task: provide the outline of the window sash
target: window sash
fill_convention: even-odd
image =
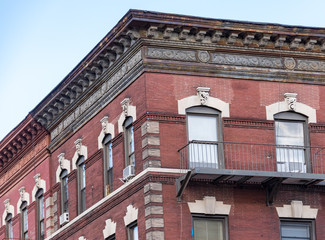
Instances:
[[[313,240],[314,238],[314,230],[312,221],[281,221],[280,228],[281,236],[281,240],[308,240]]]
[[[193,113],[189,112],[187,115],[187,121],[188,141],[199,141],[210,142],[208,143],[190,143],[188,147],[188,151],[189,167],[192,168],[200,167],[209,168],[219,168],[219,156],[222,150],[220,149],[218,141],[220,141],[220,131],[219,114],[205,114]]]
[[[79,189],[78,198],[78,204],[79,214],[86,210],[86,197],[85,190],[86,186],[85,171],[85,166],[84,161],[81,161],[78,166],[78,185]]]
[[[276,144],[277,170],[280,172],[301,172],[305,173],[307,171],[306,166],[306,160],[305,137],[305,133],[304,128],[305,123],[301,121],[279,120],[275,120],[275,138]]]
[[[138,227],[137,223],[133,223],[135,224],[131,224],[128,228],[128,240],[136,240],[140,239],[138,237]]]
[[[219,217],[193,217],[193,232],[192,232],[194,240],[223,240],[227,239],[227,228],[226,217],[221,217],[217,216]]]
[[[112,142],[110,141],[104,144],[104,171],[105,187],[105,191],[106,195],[113,191],[113,161],[112,146]]]
[[[6,218],[6,237],[10,239],[14,238],[13,237],[13,233],[12,222],[12,217],[10,213]]]
[[[27,239],[28,237],[28,218],[27,205],[25,201],[22,205],[21,210],[21,233],[22,239]]]
[[[45,228],[44,223],[45,225],[44,218],[44,200],[43,193],[40,195],[38,195],[37,200],[37,212],[38,210],[37,216],[38,224],[37,228],[38,232],[38,239],[43,240],[45,236]]]
[[[62,209],[62,213],[64,213],[68,212],[69,200],[68,183],[68,179],[67,172],[66,174],[62,176],[61,181],[61,199]]]

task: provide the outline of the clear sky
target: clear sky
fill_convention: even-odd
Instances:
[[[30,111],[70,72],[111,29],[124,15],[130,9],[136,9],[156,11],[222,19],[242,20],[249,21],[320,27],[325,28],[325,0],[222,0],[166,0],[162,1],[134,0],[114,1],[108,0],[0,0],[0,140],[4,137],[27,116]]]

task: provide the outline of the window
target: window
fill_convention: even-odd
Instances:
[[[137,222],[133,222],[135,223],[131,223],[127,228],[128,232],[128,240],[136,240],[140,239],[138,237],[138,229]]]
[[[68,208],[69,202],[68,183],[68,172],[65,168],[61,173],[60,175],[61,183],[61,209],[63,215],[63,213],[67,213],[69,212]]]
[[[226,217],[218,216],[194,216],[193,219],[193,228],[192,232],[194,240],[224,240],[228,239],[227,224],[227,219]]]
[[[280,227],[281,235],[281,240],[298,240],[296,239],[303,240],[315,240],[314,223],[313,221],[281,221]]]
[[[24,239],[28,239],[28,217],[27,206],[27,202],[25,201],[24,200],[20,207],[21,215],[21,239],[26,240]]]
[[[39,189],[36,194],[37,208],[37,239],[39,240],[43,240],[45,237],[45,227],[44,210],[44,204],[43,189]]]
[[[7,215],[5,219],[6,225],[6,238],[9,239],[13,239],[13,235],[12,220],[12,214],[11,213],[7,214]]]
[[[282,112],[284,113],[279,113],[274,116],[275,122],[275,135],[276,145],[277,167],[278,172],[301,172],[305,173],[310,168],[307,164],[307,160],[309,155],[308,146],[308,139],[307,118],[299,114],[291,112]]]
[[[106,240],[115,240],[116,238],[115,239],[115,234],[114,234],[106,238],[104,239]]]
[[[187,114],[187,122],[188,140],[189,144],[188,147],[189,167],[192,168],[198,167],[209,168],[219,168],[223,162],[219,161],[222,159],[222,145],[220,142],[222,141],[220,112],[214,109],[206,107],[192,107],[186,110]]]
[[[77,162],[77,175],[78,193],[78,214],[79,214],[86,210],[86,194],[85,190],[86,186],[85,173],[85,169],[84,156],[80,156]]]
[[[125,121],[124,125],[125,135],[125,154],[126,158],[125,162],[125,166],[134,165],[135,165],[134,146],[134,135],[132,123],[133,123],[133,119],[132,117],[128,117]]]
[[[105,189],[105,194],[107,195],[111,192],[113,191],[113,162],[112,145],[111,138],[112,140],[111,134],[107,134],[104,139],[103,141],[104,151],[104,179],[105,185],[104,183]]]

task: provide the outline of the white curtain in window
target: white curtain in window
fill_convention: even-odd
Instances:
[[[190,168],[201,167],[214,168],[218,168],[218,148],[217,143],[218,139],[217,128],[217,116],[201,115],[194,115],[188,114],[188,137],[189,141],[200,141],[200,143],[189,143],[189,150]]]

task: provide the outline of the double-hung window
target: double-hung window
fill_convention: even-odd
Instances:
[[[309,145],[307,123],[307,119],[305,116],[292,112],[283,112],[277,114],[274,116],[275,122],[275,136],[276,146],[277,168],[278,172],[299,172],[304,173],[309,170]]]
[[[193,237],[194,240],[227,240],[228,238],[227,225],[227,218],[222,216],[193,216],[193,227],[192,231]]]
[[[23,202],[20,207],[21,215],[21,239],[26,240],[24,239],[28,239],[28,218],[27,205],[27,201],[23,201]]]
[[[111,134],[107,134],[104,139],[103,141],[104,155],[104,179],[105,185],[104,183],[105,189],[105,194],[107,195],[113,191],[113,163],[112,144],[112,139]]]
[[[37,208],[37,239],[39,240],[43,240],[45,237],[45,227],[44,210],[44,202],[43,189],[39,189],[36,194]]]
[[[125,162],[125,166],[134,165],[135,165],[134,143],[134,134],[133,127],[132,122],[133,124],[133,119],[132,117],[128,117],[125,121],[124,125],[125,135],[125,155],[126,157]]]
[[[138,237],[138,227],[137,222],[133,222],[135,223],[130,223],[132,224],[128,225],[127,230],[128,236],[128,240],[136,240],[140,239]]]
[[[84,156],[80,156],[77,162],[77,174],[78,192],[78,214],[79,214],[86,210],[86,194],[85,190],[86,188],[85,169]]]
[[[68,184],[68,172],[65,168],[61,173],[60,175],[61,183],[61,208],[62,214],[64,213],[68,213],[69,211],[68,207],[69,201]]]
[[[281,221],[280,225],[281,239],[282,240],[314,240],[315,238],[314,223],[313,221]]]
[[[8,213],[5,219],[6,225],[6,238],[11,240],[12,238],[13,240],[13,235],[12,220],[12,214],[10,213]]]
[[[220,112],[214,109],[207,107],[191,107],[186,110],[187,116],[188,145],[188,149],[189,167],[192,168],[200,167],[203,168],[220,168],[222,164],[222,146],[221,141],[222,141]]]

